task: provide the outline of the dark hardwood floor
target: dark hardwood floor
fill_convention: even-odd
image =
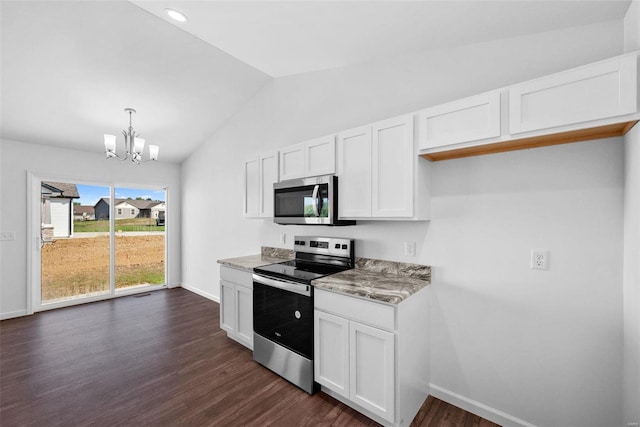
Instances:
[[[219,304],[179,288],[154,292],[144,296],[133,296],[39,313],[33,316],[1,321],[0,326],[0,426],[138,426],[143,425],[166,426],[254,425],[301,426],[307,425],[364,426],[377,424],[322,392],[310,396],[254,362],[250,351],[229,339],[219,327]],[[422,426],[496,426],[489,422],[430,396],[411,425]]]

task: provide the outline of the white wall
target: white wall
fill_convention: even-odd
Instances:
[[[279,233],[287,233],[289,249],[294,234],[319,234],[357,238],[357,255],[433,265],[432,380],[442,393],[453,393],[534,424],[597,426],[622,424],[622,240],[623,150],[621,138],[434,163],[433,173],[433,221],[413,223],[365,223],[345,228],[281,226],[262,220],[242,219],[242,160],[265,151],[576,66],[622,53],[623,30],[621,21],[604,24],[487,43],[351,67],[276,79],[258,94],[238,114],[183,163],[183,284],[215,299],[219,295],[217,259],[258,253],[261,245],[278,246]],[[545,272],[529,270],[529,250],[540,247],[551,251],[551,269]],[[405,258],[402,253],[403,241],[417,241],[417,258]]]
[[[25,314],[27,307],[27,216],[27,172],[61,180],[82,180],[90,182],[128,186],[142,185],[169,186],[170,221],[176,223],[175,227],[168,226],[168,240],[170,256],[168,262],[169,271],[168,284],[173,285],[180,283],[181,247],[180,219],[181,181],[179,165],[160,163],[144,164],[136,166],[128,162],[107,161],[101,152],[99,141],[96,142],[96,153],[91,153],[57,148],[20,142],[0,140],[0,186],[1,231],[15,231],[17,240],[0,242],[1,257],[0,280],[0,315],[4,318]]]
[[[624,19],[624,49],[626,53],[634,50],[640,50],[640,0],[633,0],[628,9]]]
[[[623,313],[624,337],[623,387],[624,403],[624,426],[640,422],[640,241],[640,126],[637,125],[625,136],[624,223]],[[640,50],[640,0],[633,0],[627,12],[624,22],[624,39],[625,51]]]
[[[640,421],[640,273],[640,128],[637,124],[625,137],[624,238],[624,257],[623,286],[624,304],[623,308],[624,328],[624,367],[623,371],[624,385],[624,425]]]

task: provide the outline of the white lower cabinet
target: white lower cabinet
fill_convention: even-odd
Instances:
[[[314,379],[322,386],[322,390],[380,423],[391,426],[409,425],[429,393],[429,349],[427,288],[423,289],[398,305],[389,305],[315,288],[314,335]]]
[[[225,330],[229,337],[249,348],[253,350],[253,288],[252,273],[224,266],[221,266],[220,277],[220,323],[221,329]]]
[[[349,385],[350,381],[349,374],[350,365],[349,360],[349,320],[320,311],[315,310],[314,315],[315,344],[314,371],[315,381],[324,386],[328,387],[346,398],[350,397],[350,390]]]
[[[349,325],[349,339],[350,399],[364,408],[389,421],[394,422],[395,392],[395,334],[352,321]]]

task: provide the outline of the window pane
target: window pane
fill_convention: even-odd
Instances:
[[[109,293],[110,289],[110,249],[108,207],[110,191],[108,187],[93,186],[68,183],[42,181],[41,186],[41,236],[43,243],[41,254],[41,300],[44,304]],[[107,218],[96,219],[106,208]]]
[[[153,190],[129,188],[115,188],[117,213],[115,221],[115,254],[116,272],[115,277],[116,291],[128,288],[146,286],[165,283],[165,225],[164,221],[166,206],[164,189]]]

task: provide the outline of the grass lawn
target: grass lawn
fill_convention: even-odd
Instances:
[[[125,232],[134,231],[165,231],[165,226],[157,226],[154,218],[133,218],[131,219],[119,219],[115,220],[115,225],[116,231],[121,231]],[[80,220],[78,221],[74,221],[74,232],[82,233],[83,232],[109,232],[109,220],[100,220],[84,221]]]
[[[90,238],[60,239],[42,247],[42,301],[48,301],[77,296],[108,292],[110,276],[109,235]],[[116,266],[115,279],[117,290],[142,284],[165,284],[165,239],[163,235],[148,235],[146,236],[116,236],[115,244]]]

